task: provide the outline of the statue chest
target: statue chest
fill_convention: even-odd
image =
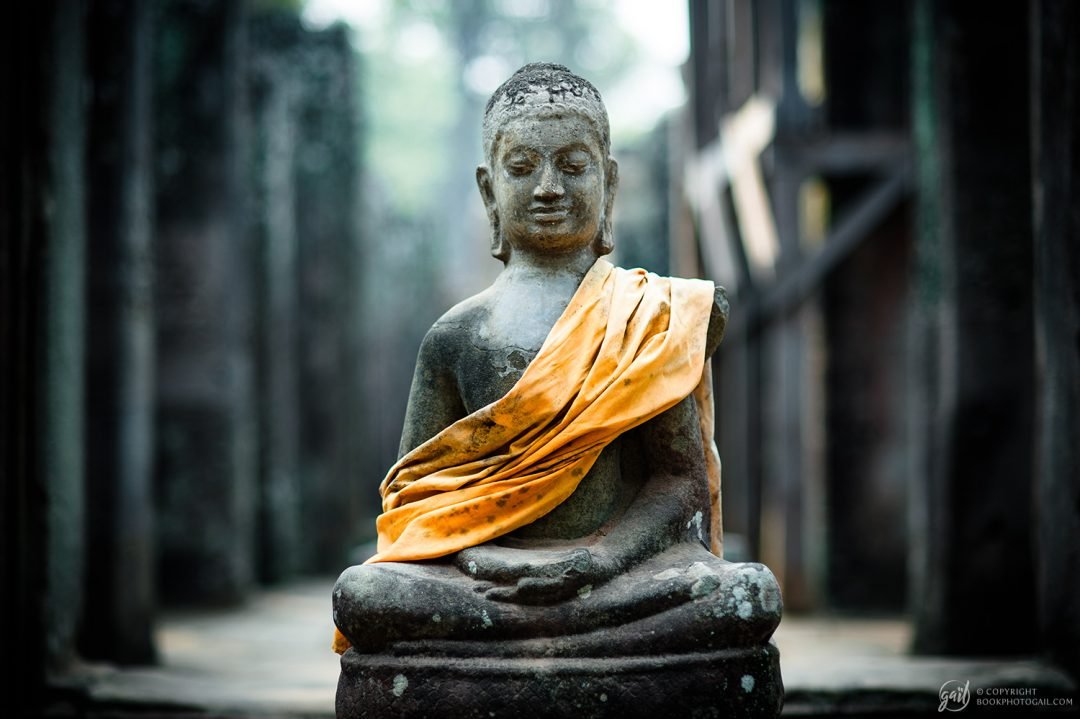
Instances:
[[[530,312],[524,307],[518,312],[509,312],[495,310],[472,333],[459,356],[456,371],[459,387],[466,410],[470,413],[504,396],[520,378],[540,350],[558,316],[555,312]]]
[[[506,394],[520,378],[535,356],[539,348],[534,349],[516,346],[496,347],[485,347],[472,344],[461,355],[457,373],[459,386],[466,411],[470,413],[497,400]]]
[[[547,539],[570,539],[589,535],[610,519],[617,507],[624,505],[635,487],[621,481],[620,447],[625,443],[620,438],[602,452],[596,463],[583,479],[574,494],[549,514],[533,523],[514,532],[512,536],[522,540]],[[457,370],[458,384],[466,411],[470,413],[503,397],[520,378],[540,349],[548,333],[528,335],[518,329],[515,336],[517,344],[487,345],[478,337],[464,347],[459,359]],[[499,336],[505,343],[512,335],[507,333]]]
[[[506,394],[520,378],[539,351],[568,304],[580,281],[547,283],[536,279],[519,279],[494,285],[466,330],[467,335],[458,356],[456,373],[465,409],[470,413],[496,400]]]

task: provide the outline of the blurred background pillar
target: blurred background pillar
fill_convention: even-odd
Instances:
[[[301,560],[308,571],[339,573],[348,563],[349,549],[365,534],[373,534],[364,508],[370,506],[380,478],[358,475],[368,433],[363,427],[361,331],[375,313],[396,311],[394,304],[361,305],[360,168],[360,135],[355,56],[344,25],[304,34],[296,61],[303,73],[296,155],[297,288],[299,353],[297,357],[300,387],[300,484],[303,489],[300,520],[303,536]]]
[[[1075,595],[1080,583],[1080,361],[1080,139],[1076,130],[1080,125],[1080,7],[1067,0],[1044,0],[1032,4],[1032,100],[1035,206],[1035,298],[1040,407],[1037,475],[1040,614],[1042,638],[1052,657],[1080,677],[1080,599]]]
[[[907,550],[905,436],[906,358],[904,349],[912,233],[909,204],[903,194],[892,201],[875,222],[863,224],[864,237],[826,279],[822,300],[826,369],[823,377],[825,401],[827,583],[828,606],[838,610],[900,612],[905,606]],[[830,0],[820,3],[823,111],[833,139],[833,154],[802,187],[803,213],[811,217],[816,192],[833,229],[864,208],[908,165],[910,1],[892,0],[869,4],[851,0]],[[813,247],[813,232],[806,236]]]
[[[301,487],[299,481],[300,399],[297,369],[298,348],[296,182],[296,150],[299,139],[298,96],[303,80],[298,63],[302,27],[295,13],[270,8],[255,12],[250,19],[250,87],[253,145],[251,160],[253,199],[251,222],[257,263],[256,289],[258,445],[257,565],[260,580],[269,582],[282,581],[297,572],[303,545],[300,528]]]
[[[153,444],[153,398],[152,221],[151,28],[152,4],[135,0],[90,0],[87,15],[88,100],[87,187],[87,245],[86,504],[87,510],[85,616],[81,629],[80,650],[84,657],[121,663],[149,663],[155,656],[152,634],[155,605],[152,470]]]
[[[3,517],[0,523],[0,659],[5,668],[1,675],[5,708],[18,716],[36,700],[46,675],[62,672],[73,660],[77,624],[80,618],[83,560],[84,280],[85,233],[84,228],[84,8],[81,2],[53,1],[17,5],[0,30],[0,147],[3,159],[0,192],[0,428],[0,467]]]
[[[245,27],[241,1],[166,0],[161,4],[155,55],[156,215],[157,414],[156,465],[160,591],[167,602],[225,603],[240,600],[253,584],[256,486],[252,305],[255,262],[247,240],[245,183],[248,135],[245,123]]]
[[[917,246],[916,291],[919,297],[915,331],[922,356],[914,355],[924,375],[910,427],[923,435],[913,471],[913,594],[916,650],[928,654],[1009,654],[1034,650],[1038,643],[1033,535],[1034,397],[1033,257],[1030,129],[1029,8],[1021,3],[988,5],[921,0],[915,7],[915,130],[920,162],[920,235]]]

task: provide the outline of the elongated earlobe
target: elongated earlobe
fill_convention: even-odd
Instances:
[[[605,218],[600,231],[593,243],[593,248],[595,253],[598,257],[609,254],[613,251],[614,247],[613,233],[610,219],[606,217]]]
[[[489,218],[491,221],[491,240],[490,249],[492,256],[506,263],[509,259],[510,255],[510,247],[501,233],[497,212],[489,213]]]
[[[611,253],[614,248],[613,219],[613,205],[618,186],[618,164],[613,158],[608,158],[608,165],[606,174],[604,211],[602,219],[600,232],[594,242],[594,250],[598,257]]]
[[[503,237],[489,171],[485,164],[476,168],[476,179],[478,188],[485,206],[491,230],[490,250],[492,255],[505,263],[510,258],[510,247]]]

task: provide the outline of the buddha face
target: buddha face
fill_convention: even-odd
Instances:
[[[615,163],[603,153],[597,133],[587,120],[575,113],[557,114],[530,113],[510,120],[503,127],[492,151],[491,166],[478,167],[477,180],[490,218],[512,251],[530,254],[562,254],[577,251],[597,241],[610,210],[614,192]]]

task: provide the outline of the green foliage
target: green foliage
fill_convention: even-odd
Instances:
[[[637,49],[632,39],[619,27],[608,5],[584,0],[462,0],[454,3],[431,0],[403,0],[391,4],[379,21],[361,31],[364,58],[368,144],[365,154],[376,181],[384,185],[396,210],[408,214],[434,210],[440,202],[439,192],[456,168],[450,166],[464,153],[452,145],[479,134],[479,110],[495,86],[476,83],[477,63],[488,70],[502,69],[501,80],[527,61],[550,60],[566,64],[602,88],[615,84],[634,63]],[[478,153],[469,163],[480,162]]]
[[[365,66],[366,91],[365,113],[369,132],[365,155],[376,178],[387,186],[394,204],[406,214],[416,213],[428,208],[433,185],[445,174],[450,156],[445,149],[445,138],[454,124],[458,110],[453,66],[447,62],[415,63],[403,60],[390,51],[369,54]]]
[[[298,15],[302,9],[304,4],[304,0],[249,0],[251,13],[256,14],[263,12],[286,11]]]

